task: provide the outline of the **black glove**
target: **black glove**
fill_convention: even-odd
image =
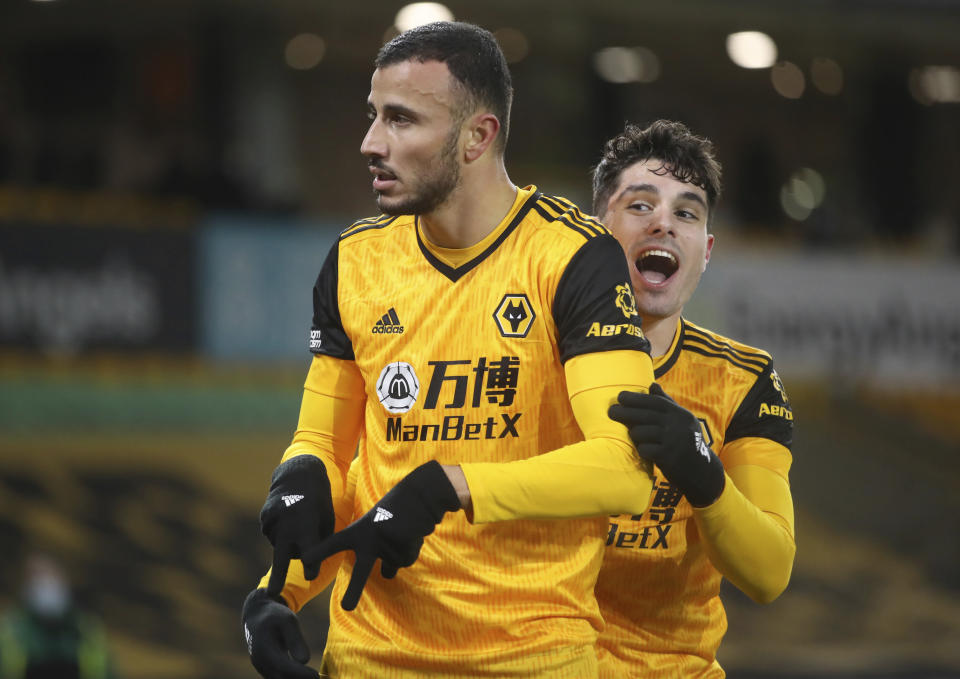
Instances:
[[[431,461],[414,469],[395,486],[367,513],[342,530],[334,534],[305,556],[312,562],[319,562],[340,551],[349,550],[355,551],[356,559],[348,586],[341,603],[344,610],[354,610],[377,558],[381,559],[381,573],[384,578],[394,578],[399,568],[412,565],[417,559],[425,537],[434,531],[446,512],[459,510],[461,506],[458,496],[438,461]]]
[[[302,634],[296,615],[287,606],[280,597],[272,597],[263,589],[254,589],[246,598],[242,611],[242,619],[245,637],[252,664],[265,679],[319,679],[319,673],[306,665],[310,658],[310,652]]]
[[[648,394],[637,392],[621,392],[618,397],[619,403],[611,406],[608,412],[610,418],[625,425],[640,456],[654,463],[670,483],[679,489],[694,507],[703,507],[713,503],[721,494],[725,485],[724,466],[704,440],[700,422],[693,414],[678,404],[654,382]]]
[[[274,548],[272,570],[267,589],[270,594],[276,596],[282,591],[291,558],[301,558],[307,548],[318,544],[333,533],[335,524],[330,485],[323,462],[313,455],[301,455],[287,460],[277,467],[273,474],[269,493],[260,514],[261,530]],[[303,566],[306,579],[316,578],[320,563],[304,561]]]

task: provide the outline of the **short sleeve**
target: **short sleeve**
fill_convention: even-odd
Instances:
[[[740,438],[755,437],[770,439],[790,449],[792,445],[793,431],[793,411],[782,383],[771,362],[766,366],[742,401],[730,422],[724,437],[725,444]]]
[[[338,274],[339,242],[335,242],[328,254],[315,283],[313,291],[313,319],[309,339],[309,350],[314,354],[325,354],[339,359],[354,360],[353,346],[343,326],[339,310],[338,291]]]
[[[562,276],[554,298],[553,313],[559,337],[558,341],[561,361],[565,362],[576,355],[604,351],[631,349],[649,352],[649,343],[642,332],[623,249],[612,235],[606,233],[588,240],[571,259]]]

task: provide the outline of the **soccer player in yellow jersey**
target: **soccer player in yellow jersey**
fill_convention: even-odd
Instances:
[[[244,602],[243,625],[253,664],[264,677],[316,678],[294,613],[327,584],[317,570],[338,565],[330,611],[331,625],[320,669],[331,678],[496,677],[588,678],[597,676],[596,642],[602,623],[594,592],[611,513],[639,514],[647,508],[653,481],[651,466],[637,455],[624,426],[606,416],[621,390],[644,391],[654,379],[621,248],[606,229],[567,200],[512,184],[503,165],[512,89],[506,61],[490,32],[468,24],[441,22],[409,30],[386,44],[377,55],[368,101],[370,127],[362,143],[381,216],[358,221],[343,231],[323,263],[314,290],[314,316],[309,345],[314,357],[307,375],[297,432],[273,475],[260,527],[274,546],[273,568]]]
[[[599,639],[600,676],[610,678],[724,677],[715,655],[727,625],[719,593],[724,576],[757,602],[770,602],[784,590],[790,577],[795,550],[793,505],[788,480],[794,414],[769,354],[693,324],[681,315],[710,259],[714,238],[707,228],[720,191],[721,171],[708,140],[695,136],[681,123],[659,120],[645,129],[631,125],[607,143],[594,175],[594,210],[619,241],[628,261],[637,304],[654,359],[656,382],[646,394],[622,393],[609,414],[627,426],[640,455],[655,464],[656,477],[649,508],[641,513],[627,513],[610,519],[604,559],[596,591],[606,625]]]

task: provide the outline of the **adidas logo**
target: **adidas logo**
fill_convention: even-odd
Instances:
[[[711,460],[710,451],[705,441],[701,432],[697,431],[695,433],[694,431],[695,445],[698,451],[707,461]]]
[[[373,522],[379,522],[388,520],[393,518],[393,514],[390,512],[378,506],[374,517]]]
[[[403,334],[404,328],[400,323],[396,310],[392,306],[376,323],[372,328],[371,332],[375,334]]]
[[[292,505],[296,503],[304,498],[304,496],[299,494],[295,494],[291,495],[285,495],[281,497],[281,498],[287,508]]]

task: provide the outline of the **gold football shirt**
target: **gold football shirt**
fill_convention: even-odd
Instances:
[[[642,515],[610,517],[604,560],[596,591],[606,625],[599,640],[600,676],[609,679],[629,677],[670,678],[685,676],[724,677],[715,655],[728,624],[719,595],[721,575],[705,554],[703,541],[694,522],[692,506],[658,469],[649,507]],[[791,461],[793,415],[786,393],[767,353],[729,339],[680,318],[671,350],[654,362],[656,379],[667,394],[699,418],[707,444],[715,451],[728,471],[739,465],[759,465],[786,479]]]
[[[605,228],[565,200],[529,188],[520,190],[515,205],[500,225],[465,257],[452,257],[426,243],[415,216],[383,216],[358,222],[343,232],[327,259],[315,285],[311,351],[355,364],[366,395],[358,452],[353,517],[359,517],[416,466],[432,458],[443,464],[516,462],[581,441],[584,437],[572,412],[564,370],[566,361],[589,354],[645,349],[621,248]],[[346,553],[331,598],[331,625],[322,669],[335,677],[462,676],[466,668],[493,676],[588,676],[595,671],[594,645],[601,622],[593,590],[603,551],[606,519],[519,520],[472,524],[459,512],[447,515],[425,542],[417,562],[386,581],[375,567],[355,612],[342,611],[339,604],[352,568],[353,553]]]

